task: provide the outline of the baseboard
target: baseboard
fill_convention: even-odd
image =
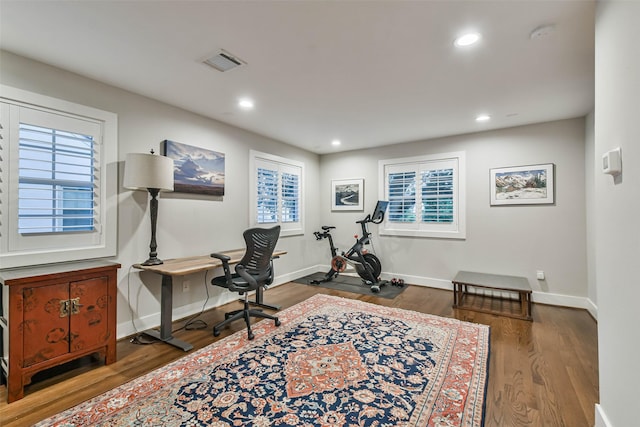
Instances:
[[[403,279],[407,283],[414,285],[429,287],[447,290],[452,290],[452,285],[451,281],[447,280],[438,279],[419,276],[395,274],[386,272],[381,272],[380,278],[386,280],[391,280],[392,278]],[[327,265],[317,265],[311,269],[306,269],[311,271],[305,275],[319,272],[327,272],[331,267]],[[351,269],[341,274],[352,275],[356,275],[355,270]],[[304,276],[298,276],[299,278]]]
[[[280,276],[277,276],[272,286],[276,286],[293,281],[300,278],[323,270],[325,267],[320,265],[317,265],[309,267],[297,271]],[[329,267],[326,267],[328,271]]]
[[[593,318],[593,319],[597,321],[598,319],[598,312],[597,305],[595,305],[591,299],[587,298],[587,307],[586,309]]]
[[[160,326],[160,313],[158,312],[146,316],[140,317],[134,319],[135,327],[131,319],[117,324],[117,339],[121,339],[126,337],[131,336],[148,329],[157,328]],[[194,303],[173,308],[172,315],[173,321],[190,317],[200,312],[203,308],[203,301],[199,301]],[[319,266],[314,266],[276,277],[271,287],[278,286],[282,284],[288,283],[298,278],[314,273],[318,271]],[[211,299],[204,309],[207,310],[218,307],[238,299],[238,295],[233,293],[225,292],[218,297]]]
[[[595,427],[613,427],[613,425],[609,420],[604,411],[604,410],[600,404],[596,404],[595,407]]]
[[[452,284],[450,280],[446,280],[419,276],[396,274],[384,272],[380,274],[382,279],[391,280],[392,278],[401,279],[406,283],[414,285],[429,287],[439,289],[448,290],[452,291]]]
[[[142,317],[136,317],[133,322],[129,320],[117,324],[117,333],[116,338],[119,339],[134,335],[148,329],[157,328],[160,326],[160,312],[156,312]],[[172,321],[189,318],[189,317],[201,312],[203,309],[203,300],[189,304],[177,307],[173,307],[172,314]],[[228,303],[238,299],[238,295],[230,292],[224,292],[216,298],[211,298],[204,310],[208,310]],[[158,302],[158,310],[160,305]]]
[[[593,317],[597,319],[597,312],[593,314],[590,309],[596,307],[587,297],[579,297],[560,294],[541,292],[534,291],[532,294],[532,302],[537,303],[559,306],[584,309],[588,311]]]
[[[593,318],[597,321],[597,306],[589,299],[585,297],[578,297],[566,295],[533,291],[531,300],[535,303],[540,303],[559,306],[584,309],[588,311]],[[381,277],[388,280],[394,277],[399,279],[403,279],[406,283],[423,286],[452,291],[452,284],[450,280],[446,280],[421,276],[403,275],[388,273],[382,273]]]

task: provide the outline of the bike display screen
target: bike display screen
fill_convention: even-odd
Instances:
[[[389,203],[388,201],[379,200],[376,205],[374,212],[372,215],[372,221],[379,222],[383,220],[387,207]]]

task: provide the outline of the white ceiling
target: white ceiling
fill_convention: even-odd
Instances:
[[[581,116],[592,110],[594,95],[594,2],[581,0],[421,1],[16,1],[0,0],[0,48],[32,58],[318,153],[327,153]],[[245,66],[222,74],[200,62],[222,48],[247,62]],[[453,47],[453,39],[467,29],[482,33],[480,44],[463,49]],[[555,31],[542,39],[529,39],[532,29],[554,23]],[[241,111],[235,103],[243,95],[255,99],[254,111]],[[491,122],[478,123],[473,119],[481,112],[492,116]],[[335,137],[344,142],[340,148],[330,146]]]

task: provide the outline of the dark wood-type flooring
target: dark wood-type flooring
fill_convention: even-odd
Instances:
[[[504,426],[594,426],[594,406],[598,398],[597,324],[586,311],[535,304],[533,308],[533,322],[469,311],[452,309],[452,292],[416,286],[411,286],[393,300],[378,298],[374,295],[360,295],[292,283],[275,287],[265,292],[265,302],[289,307],[316,293],[323,293],[448,317],[491,325],[491,348],[485,427]],[[165,344],[140,345],[132,344],[128,339],[118,342],[118,361],[107,367],[100,361],[87,357],[49,378],[41,379],[25,388],[25,398],[10,404],[6,404],[6,386],[0,386],[0,426],[27,426],[122,384],[185,355],[183,351]],[[206,346],[216,340],[211,333],[212,324],[222,320],[224,311],[239,308],[241,304],[234,302],[225,306],[205,312],[200,318],[208,323],[208,328],[197,330],[182,330],[174,334],[178,338],[192,343],[196,349]],[[244,328],[241,320],[222,332],[221,337]],[[175,322],[174,329],[181,327],[182,322]]]

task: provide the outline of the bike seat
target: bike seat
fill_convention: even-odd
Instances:
[[[337,227],[333,226],[322,226],[322,228],[321,226],[322,230],[327,231],[331,229],[335,229]]]

